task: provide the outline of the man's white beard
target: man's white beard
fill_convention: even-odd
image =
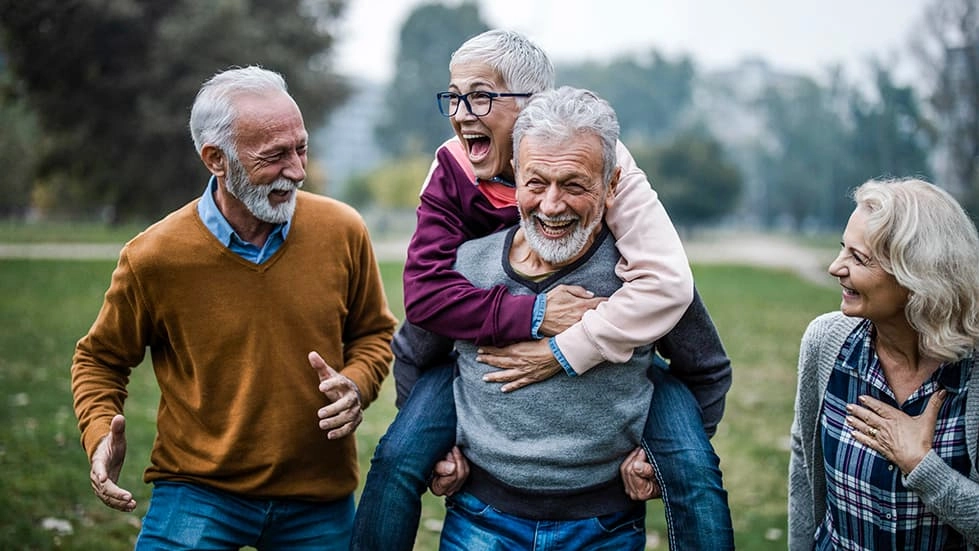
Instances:
[[[582,227],[578,218],[574,217],[568,217],[550,218],[533,211],[526,217],[521,215],[521,225],[528,243],[533,250],[546,262],[557,265],[563,265],[571,261],[584,252],[584,248],[603,220],[604,209],[587,227]],[[557,240],[546,237],[538,228],[535,219],[539,219],[546,223],[561,223],[573,220],[579,221],[571,234]]]
[[[303,186],[303,181],[295,182],[286,178],[280,178],[269,184],[263,185],[256,185],[251,182],[242,165],[236,158],[231,158],[229,162],[228,172],[226,180],[226,188],[230,194],[242,202],[255,217],[265,222],[279,224],[289,221],[294,214],[296,202],[296,191]],[[289,200],[281,204],[273,205],[269,198],[270,192],[278,190],[289,190],[293,192]]]

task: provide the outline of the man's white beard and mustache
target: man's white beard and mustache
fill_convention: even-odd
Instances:
[[[521,213],[521,225],[528,243],[533,250],[546,262],[557,265],[563,265],[571,261],[584,252],[585,247],[603,220],[604,208],[598,215],[587,227],[582,227],[577,216],[565,216],[552,218],[542,215],[537,210],[531,211],[526,217]],[[571,221],[577,225],[570,234],[559,239],[548,238],[541,231],[537,224],[536,219],[546,224],[560,225]]]
[[[303,181],[295,182],[286,178],[280,178],[269,184],[263,185],[255,185],[249,179],[243,166],[236,157],[229,156],[228,172],[225,184],[229,193],[244,204],[249,211],[257,218],[265,222],[276,224],[284,223],[290,220],[294,213],[296,202],[296,191],[303,186]],[[269,198],[270,192],[284,190],[293,192],[288,201],[273,206]]]

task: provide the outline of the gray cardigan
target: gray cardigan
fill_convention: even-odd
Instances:
[[[789,471],[789,550],[807,550],[814,548],[814,535],[825,514],[826,487],[822,451],[818,426],[823,395],[838,354],[844,342],[861,319],[847,317],[838,311],[819,316],[810,323],[802,339],[798,368],[798,380],[794,419],[791,430],[791,455]],[[969,383],[965,417],[968,453],[973,462],[968,479],[947,465],[934,451],[930,451],[914,470],[905,478],[905,483],[923,502],[928,510],[962,534],[969,543],[969,549],[975,551],[979,542],[979,473],[977,469],[977,439],[979,435],[979,376],[974,373]]]

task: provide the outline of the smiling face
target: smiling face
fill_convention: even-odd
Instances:
[[[562,141],[543,141],[535,136],[525,136],[519,144],[518,153],[519,157],[516,194],[521,220],[521,228],[529,245],[544,263],[556,268],[569,264],[586,252],[599,232],[605,210],[611,206],[618,177],[616,172],[607,190],[603,182],[603,151],[600,139],[595,135],[585,134]]]
[[[867,212],[865,208],[859,207],[852,213],[844,232],[841,252],[829,267],[829,273],[838,278],[842,289],[842,297],[841,310],[845,315],[866,318],[878,325],[894,322],[906,325],[905,308],[909,295],[908,291],[898,283],[894,276],[883,269],[877,259],[872,257],[866,240]]]
[[[285,93],[260,95],[243,95],[235,100],[238,117],[236,128],[237,159],[228,159],[228,168],[225,180],[225,188],[230,195],[242,203],[253,216],[262,221],[275,224],[285,222],[291,218],[295,206],[296,192],[304,181],[307,158],[307,135],[301,114],[294,101]]]
[[[476,176],[480,179],[489,179],[498,176],[513,182],[512,157],[512,130],[520,111],[516,98],[505,97],[493,99],[491,111],[486,115],[479,117],[472,115],[464,104],[460,104],[458,111],[450,120],[454,131],[465,147]],[[493,92],[513,92],[505,88],[502,77],[487,65],[479,63],[462,63],[451,68],[448,90],[462,95],[477,90]]]

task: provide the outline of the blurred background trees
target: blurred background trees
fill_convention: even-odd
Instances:
[[[466,39],[489,28],[476,2],[430,2],[417,6],[401,24],[395,76],[388,82],[373,82],[332,71],[335,35],[347,0],[235,0],[155,2],[151,0],[0,0],[0,157],[6,170],[0,181],[0,217],[60,216],[149,221],[199,194],[207,174],[193,153],[185,122],[199,83],[229,65],[260,64],[284,73],[305,114],[312,147],[309,188],[350,201],[395,231],[410,230],[394,221],[409,220],[434,149],[452,133],[448,122],[437,113],[433,95],[447,86],[449,55]],[[786,74],[760,59],[745,59],[730,68],[704,70],[687,56],[668,57],[655,49],[602,62],[558,63],[557,82],[592,89],[612,103],[620,118],[622,137],[660,195],[675,222],[686,230],[717,225],[800,231],[839,231],[851,209],[847,191],[871,177],[918,175],[934,181],[960,197],[973,213],[979,213],[979,11],[976,0],[934,0],[923,14],[907,54],[920,68],[918,80],[904,83],[894,72],[895,60],[867,60],[865,78],[858,79],[835,66],[817,75]]]
[[[0,0],[0,28],[4,61],[2,96],[5,113],[17,119],[26,111],[36,120],[43,138],[32,142],[31,162],[17,170],[32,172],[29,194],[0,193],[0,211],[23,209],[25,196],[36,209],[49,214],[91,217],[94,212],[108,222],[152,219],[201,193],[208,174],[194,154],[187,125],[190,106],[201,83],[214,73],[230,66],[259,65],[282,72],[309,123],[317,123],[347,95],[344,81],[330,71],[330,52],[334,41],[329,24],[343,12],[343,0],[228,0],[211,2],[135,0],[36,0],[31,2]],[[21,132],[29,132],[30,120],[18,122]],[[24,178],[5,186],[24,186]]]

